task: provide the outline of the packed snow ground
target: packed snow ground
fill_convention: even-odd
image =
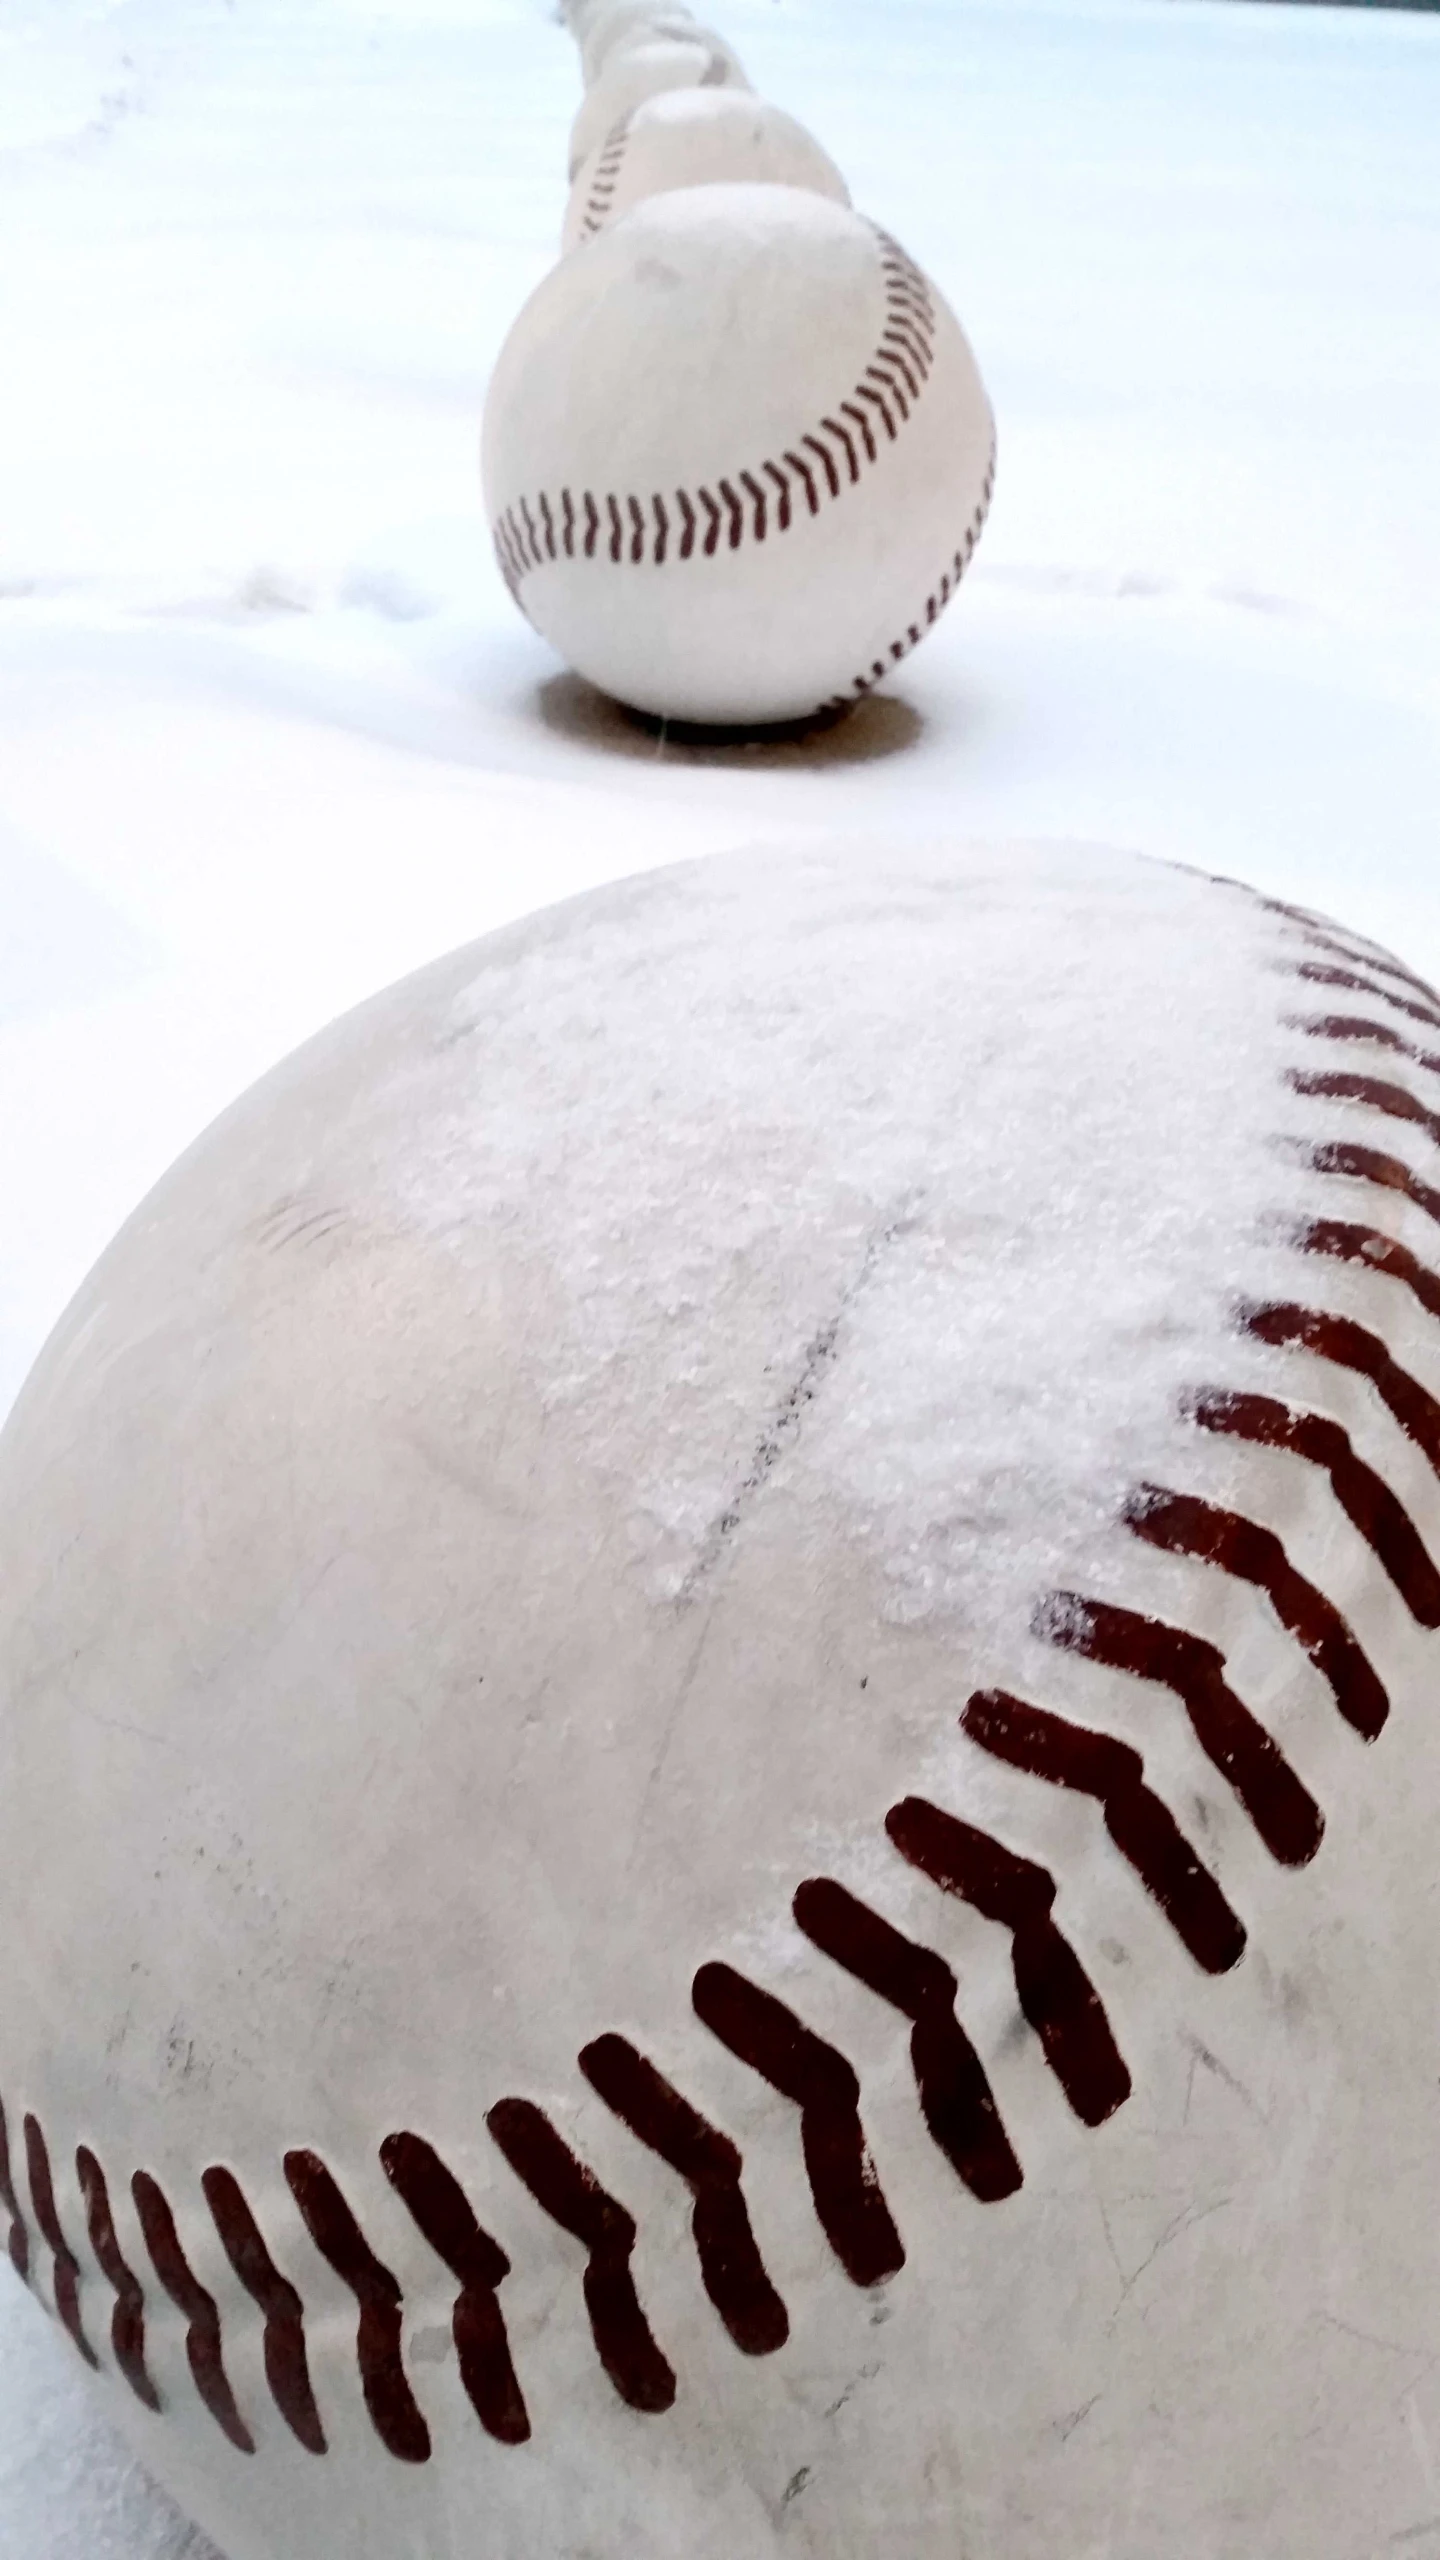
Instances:
[[[757,85],[812,126],[873,210],[937,276],[972,336],[1000,418],[999,494],[977,563],[941,632],[847,728],[813,744],[706,750],[655,741],[567,680],[511,608],[489,557],[477,503],[476,435],[486,376],[511,315],[555,252],[576,76],[573,47],[531,0],[8,0],[0,15],[0,1086],[0,1409],[92,1257],[152,1178],[233,1093],[323,1020],[399,973],[509,917],[599,880],[693,852],[849,830],[1103,839],[1230,873],[1332,910],[1440,973],[1440,474],[1440,19],[1427,15],[1167,0],[713,0]],[[200,2548],[97,2426],[61,2347],[14,2285],[0,2287],[0,2560],[192,2560]]]

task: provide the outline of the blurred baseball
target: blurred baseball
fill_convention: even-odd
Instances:
[[[865,693],[921,639],[954,593],[985,519],[993,471],[993,418],[973,355],[952,313],[900,248],[852,210],[792,185],[684,187],[639,203],[560,263],[530,298],[501,352],[490,387],[483,434],[483,484],[502,569],[522,609],[572,666],[619,699],[651,714],[725,725],[788,721]]]
[[[845,181],[829,156],[797,120],[751,94],[728,89],[677,89],[652,97],[621,122],[585,162],[575,180],[566,211],[561,245],[567,251],[601,230],[636,202],[676,189],[714,183],[767,183],[805,188],[845,205],[850,201]]]
[[[737,56],[715,36],[698,33],[692,40],[659,39],[618,50],[585,96],[572,125],[567,166],[571,183],[584,161],[633,110],[650,97],[668,90],[733,88],[747,91],[749,85]]]
[[[603,8],[590,19],[581,40],[581,71],[586,87],[592,86],[614,51],[654,40],[693,40],[699,35],[710,36],[687,7],[664,4],[659,0],[618,0],[618,4]]]

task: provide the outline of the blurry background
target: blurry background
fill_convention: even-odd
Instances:
[[[571,685],[510,606],[490,558],[477,496],[477,427],[489,366],[515,310],[555,254],[577,77],[573,47],[533,0],[0,0],[0,1412],[88,1262],[181,1145],[273,1058],[374,987],[501,920],[603,878],[692,853],[834,829],[1101,838],[1233,875],[1334,911],[1440,975],[1440,18],[1432,11],[1205,0],[712,0],[760,88],[813,127],[874,213],[932,270],[972,336],[1000,418],[998,499],[959,604],[880,701],[816,746],[701,751],[647,735]],[[6,2560],[179,2560],[184,2534],[92,2423],[63,2346],[0,2268],[0,2552]]]

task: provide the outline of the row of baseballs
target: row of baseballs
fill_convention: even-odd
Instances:
[[[571,130],[568,165],[571,188],[561,237],[566,252],[594,235],[636,202],[679,187],[719,183],[763,183],[800,187],[848,206],[849,188],[828,154],[798,120],[754,94],[738,56],[725,40],[671,0],[573,0],[567,16],[579,46],[585,93]]]

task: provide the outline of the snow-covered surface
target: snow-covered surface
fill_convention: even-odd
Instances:
[[[853,829],[1102,839],[1234,874],[1328,908],[1440,971],[1440,906],[1433,889],[1440,776],[1440,331],[1440,20],[1431,15],[1166,0],[714,0],[758,87],[812,126],[871,209],[934,271],[975,343],[1000,420],[995,512],[957,608],[882,700],[823,742],[714,752],[655,742],[568,682],[508,606],[479,521],[475,448],[485,377],[510,318],[553,254],[577,87],[573,47],[528,0],[5,0],[0,24],[0,930],[0,1406],[99,1247],[148,1183],[227,1098],[325,1018],[432,954],[574,888],[691,853]],[[0,2290],[0,2552],[5,2560],[178,2560],[199,2550],[95,2426],[62,2350],[15,2286]]]

